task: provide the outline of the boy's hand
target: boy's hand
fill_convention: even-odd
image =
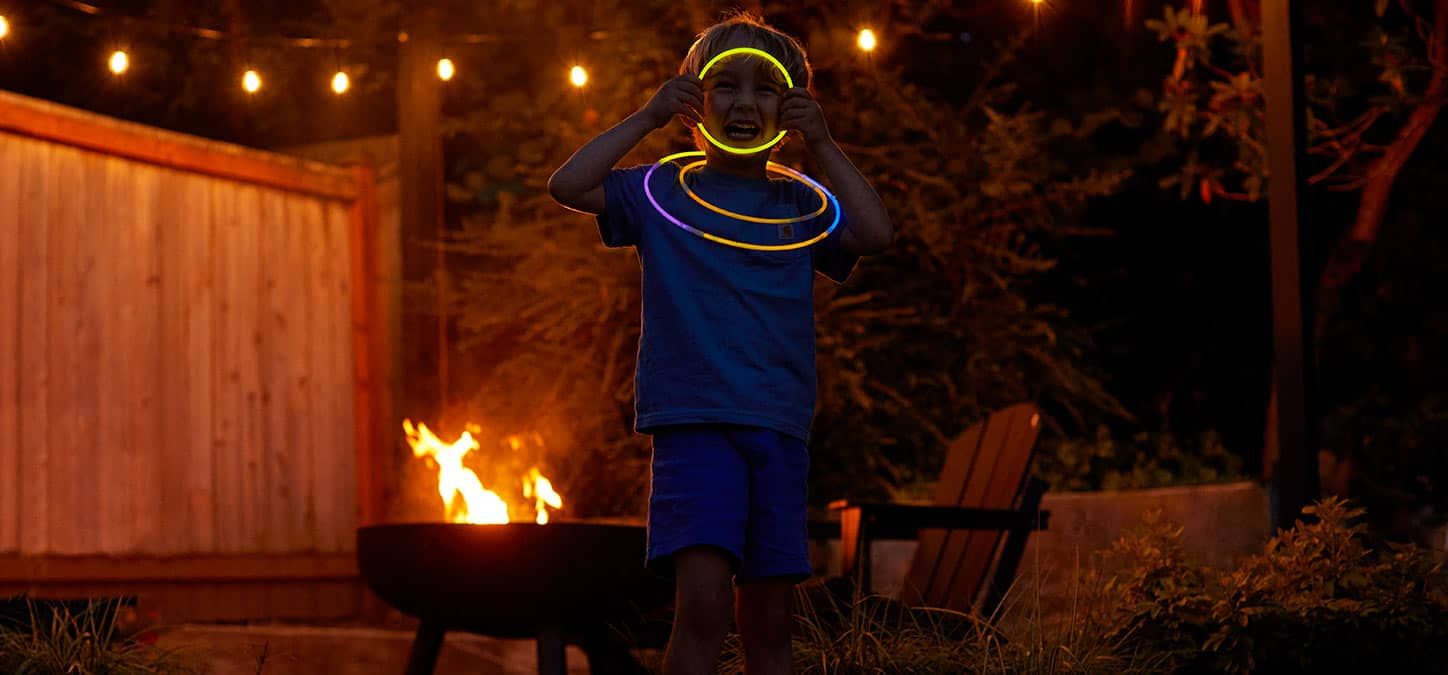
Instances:
[[[703,92],[701,80],[693,75],[686,74],[677,76],[662,85],[641,111],[656,128],[662,128],[676,115],[682,118],[686,125],[703,123]]]
[[[806,145],[827,142],[830,138],[821,107],[807,89],[796,87],[786,91],[779,109],[779,124],[782,129],[799,131],[803,135]]]

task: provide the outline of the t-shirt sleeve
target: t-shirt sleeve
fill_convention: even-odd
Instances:
[[[624,169],[612,169],[604,180],[605,208],[596,218],[603,243],[609,247],[637,246],[639,240],[639,225],[644,208],[649,208],[643,189],[643,180],[649,165],[643,165]]]
[[[859,256],[844,251],[841,247],[841,238],[848,225],[848,220],[845,214],[841,214],[839,226],[827,237],[812,248],[814,269],[838,283],[845,283],[859,260]]]

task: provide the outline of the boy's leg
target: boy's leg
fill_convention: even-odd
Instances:
[[[712,675],[716,672],[721,645],[729,627],[729,621],[733,568],[732,562],[722,550],[709,546],[694,546],[675,553],[673,558],[676,580],[675,617],[669,642],[664,657],[664,675]]]
[[[664,675],[715,674],[722,640],[728,631],[733,597],[731,580],[742,556],[748,512],[749,487],[746,461],[729,442],[727,431],[716,425],[694,425],[658,430],[654,435],[648,534],[649,563],[672,567],[676,581],[675,619],[664,660]]]
[[[794,620],[794,579],[753,579],[737,586],[736,617],[744,652],[746,675],[787,675],[792,672],[792,652],[791,643]]]
[[[758,429],[735,433],[736,444],[748,460],[750,488],[749,521],[746,529],[745,552],[739,576],[736,615],[744,650],[747,675],[790,674],[792,667],[791,637],[794,620],[794,585],[810,576],[812,571],[808,552],[807,517],[808,452],[804,441],[772,430]]]

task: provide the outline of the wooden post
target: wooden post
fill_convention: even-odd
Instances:
[[[385,430],[379,428],[384,420],[381,389],[386,386],[389,364],[382,360],[377,343],[378,324],[373,310],[376,299],[376,252],[374,247],[378,217],[375,189],[375,172],[371,166],[363,164],[353,167],[358,192],[352,206],[350,238],[353,350],[355,387],[354,410],[355,417],[357,521],[359,527],[380,523],[382,511],[382,490],[380,476],[385,466],[380,451],[385,445]]]
[[[1274,358],[1278,456],[1278,466],[1270,470],[1274,480],[1274,524],[1279,528],[1290,527],[1303,506],[1317,498],[1319,489],[1317,468],[1318,422],[1312,403],[1314,357],[1312,307],[1302,289],[1312,287],[1311,265],[1302,264],[1300,238],[1304,230],[1298,197],[1305,186],[1305,175],[1298,170],[1306,147],[1303,79],[1296,70],[1301,61],[1302,0],[1265,0],[1262,4],[1263,47],[1268,147],[1271,271],[1273,303]]]
[[[400,200],[404,280],[412,284],[440,282],[442,252],[433,246],[443,232],[443,169],[440,139],[441,83],[434,70],[441,53],[438,10],[433,2],[410,2],[404,20],[406,39],[400,43],[399,80],[397,89],[400,132],[399,166]],[[404,317],[403,339],[406,368],[403,415],[435,415],[442,411],[446,339],[440,305],[435,312],[413,312]]]

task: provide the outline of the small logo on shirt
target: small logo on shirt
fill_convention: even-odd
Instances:
[[[779,240],[791,240],[795,237],[793,224],[781,224],[778,228]]]

